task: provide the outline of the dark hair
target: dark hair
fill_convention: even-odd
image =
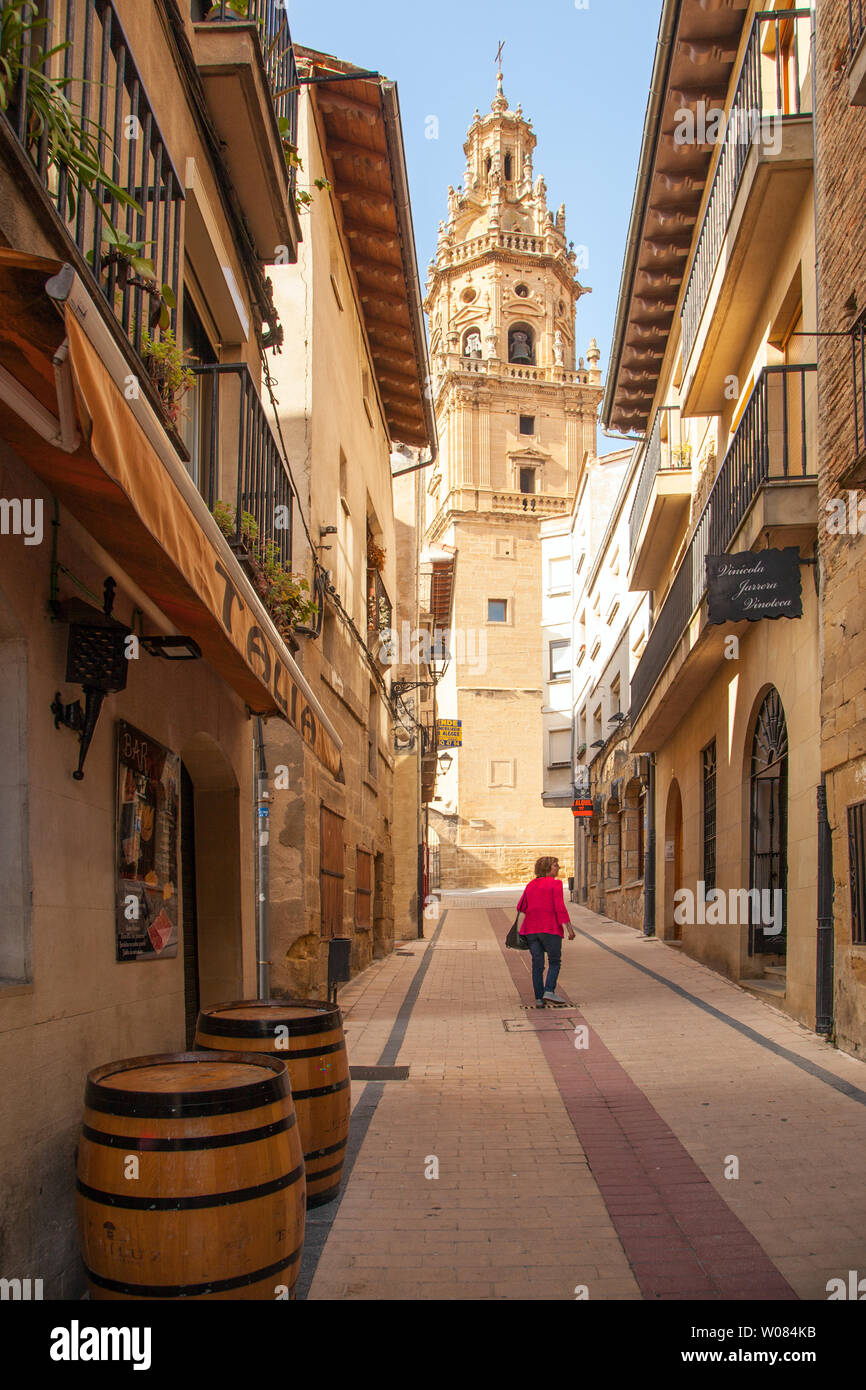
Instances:
[[[548,876],[552,876],[554,867],[560,863],[555,856],[542,856],[535,862],[534,871],[536,877]]]

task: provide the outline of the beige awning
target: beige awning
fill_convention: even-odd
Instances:
[[[196,639],[205,658],[255,714],[286,717],[327,768],[342,781],[341,742],[168,441],[165,453],[159,451],[88,335],[96,324],[107,335],[98,308],[82,294],[50,299],[45,285],[63,269],[59,263],[0,248],[0,433],[69,510],[182,633]],[[55,374],[55,357],[65,339],[68,344],[69,401]],[[44,421],[54,416],[59,426],[55,440]],[[113,341],[110,348],[129,369]],[[75,446],[74,425],[82,436]]]

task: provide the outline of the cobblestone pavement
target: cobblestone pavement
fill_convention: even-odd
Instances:
[[[428,940],[407,942],[340,991],[351,1064],[408,1068],[407,1078],[354,1082],[348,1177],[340,1200],[312,1213],[299,1291],[310,1299],[825,1299],[828,1279],[866,1268],[866,1068],[762,1001],[664,944],[570,904],[577,940],[565,943],[559,989],[572,1003],[566,1010],[526,1010],[531,994],[527,955],[503,948],[518,890],[443,896],[441,919],[427,924]]]

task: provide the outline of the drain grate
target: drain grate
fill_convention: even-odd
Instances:
[[[373,1066],[350,1066],[350,1079],[358,1081],[399,1081],[409,1079],[409,1066]]]
[[[579,1022],[578,1018],[563,1011],[532,1010],[534,1016],[512,1019],[502,1019],[503,1025],[506,1032],[536,1032],[560,1030],[573,1031]]]

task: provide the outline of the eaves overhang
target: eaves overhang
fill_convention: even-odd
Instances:
[[[605,427],[632,433],[645,433],[689,260],[697,220],[718,147],[712,143],[677,144],[674,135],[684,110],[724,106],[746,26],[750,0],[664,0],[660,23],[621,279],[609,370],[600,416]]]

